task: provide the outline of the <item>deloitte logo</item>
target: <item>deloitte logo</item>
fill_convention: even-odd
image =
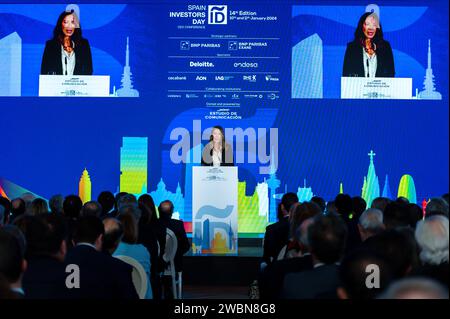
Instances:
[[[227,23],[227,18],[228,14],[227,9],[227,5],[208,5],[208,24],[215,24],[226,25]]]

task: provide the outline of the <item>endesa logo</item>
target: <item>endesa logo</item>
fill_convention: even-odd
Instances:
[[[258,68],[258,63],[256,62],[235,62],[233,65],[234,68]]]
[[[208,5],[208,24],[225,25],[227,24],[228,11],[227,10],[227,5]]]

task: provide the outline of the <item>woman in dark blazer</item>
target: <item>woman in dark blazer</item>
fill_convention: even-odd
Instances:
[[[348,43],[344,58],[343,77],[395,77],[395,70],[392,49],[388,41],[384,40],[381,26],[375,13],[369,12],[365,12],[359,20],[357,28],[354,35],[354,40]]]
[[[93,72],[91,50],[88,40],[83,38],[81,28],[76,15],[73,10],[69,12],[65,11],[61,13],[53,32],[53,38],[47,41],[43,55],[40,74],[48,75],[92,75]]]
[[[204,148],[202,152],[202,156],[201,163],[204,166],[234,166],[232,146],[230,144],[226,143],[225,139],[224,130],[221,126],[214,126],[211,133],[209,142]]]

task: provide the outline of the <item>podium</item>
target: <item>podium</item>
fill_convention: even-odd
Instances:
[[[354,77],[341,77],[341,99],[412,99],[412,78],[376,78]]]
[[[110,96],[110,76],[82,76],[76,75],[72,76],[62,75],[39,75],[39,96],[56,97],[106,97]]]
[[[192,178],[192,221],[193,225],[192,246],[193,255],[237,255],[238,251],[237,241],[238,237],[238,172],[237,167],[225,167],[198,166],[193,167]]]

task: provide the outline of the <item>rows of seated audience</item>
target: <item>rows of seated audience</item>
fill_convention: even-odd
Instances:
[[[84,204],[78,196],[70,195],[66,197],[55,195],[48,202],[40,198],[34,198],[33,194],[27,193],[10,201],[6,198],[0,196],[0,298],[22,299],[135,299],[139,298],[133,278],[133,266],[119,258],[125,256],[137,262],[145,272],[147,280],[145,299],[173,299],[171,280],[161,276],[169,261],[164,258],[166,244],[166,228],[175,234],[178,244],[174,262],[177,270],[182,271],[182,257],[189,249],[190,245],[182,222],[172,219],[173,205],[170,201],[162,201],[157,209],[151,196],[146,194],[136,198],[133,194],[120,193],[115,196],[110,192],[102,192],[96,201],[90,201]],[[78,269],[73,269],[71,265],[76,265]],[[78,280],[75,275],[78,270]]]
[[[425,210],[401,197],[395,200],[381,197],[375,198],[368,208],[363,198],[340,194],[333,200],[326,202],[323,198],[313,197],[310,201],[300,203],[295,193],[285,193],[278,207],[278,221],[267,226],[263,244],[263,257],[250,298],[269,299],[393,299],[448,298],[449,226],[448,218],[449,210],[448,194],[430,199]],[[83,204],[78,196],[54,196],[47,202],[28,193],[11,201],[0,196],[0,298],[52,299],[56,298],[133,299],[139,298],[132,279],[132,267],[115,256],[129,256],[138,262],[146,272],[149,288],[145,299],[173,299],[170,277],[161,276],[168,263],[164,258],[167,228],[177,236],[178,246],[174,260],[177,273],[183,270],[182,257],[190,247],[182,221],[172,219],[173,205],[170,201],[162,201],[157,209],[151,196],[146,194],[136,198],[133,194],[102,192],[96,200]],[[79,265],[81,283],[77,289],[67,289],[68,285],[77,285],[67,272],[67,265]]]
[[[340,194],[332,201],[326,202],[321,197],[314,197],[308,202],[299,203],[296,193],[288,193],[283,196],[278,208],[278,221],[267,227],[264,239],[264,253],[257,282],[252,286],[251,298],[270,299],[405,299],[448,299],[449,275],[449,213],[448,194],[429,200],[425,210],[401,197],[393,201],[387,198],[379,197],[374,199],[368,208],[363,198]]]

